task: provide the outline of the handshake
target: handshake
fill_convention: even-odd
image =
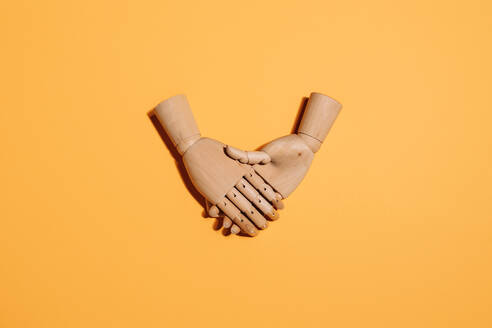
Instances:
[[[187,171],[194,186],[206,198],[208,213],[211,217],[224,217],[223,226],[234,234],[242,232],[250,236],[258,235],[258,229],[265,229],[268,225],[267,219],[276,220],[279,216],[277,210],[284,208],[281,200],[288,197],[300,183],[306,174],[316,153],[327,135],[341,108],[340,104],[331,98],[319,93],[312,93],[307,103],[296,134],[287,135],[274,140],[257,151],[243,151],[209,138],[202,137],[195,121],[186,97],[182,94],[172,97],[160,103],[153,111],[182,158]]]

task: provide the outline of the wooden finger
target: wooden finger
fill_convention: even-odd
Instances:
[[[277,194],[270,185],[265,182],[254,170],[255,169],[250,169],[246,176],[246,180],[251,183],[251,185],[255,188],[277,209],[283,208],[283,203],[277,199]]]
[[[230,230],[231,234],[237,234],[242,230],[235,224],[233,224]]]
[[[220,216],[220,212],[218,208],[216,207],[218,206],[212,205],[208,208],[208,213],[210,217],[218,218]]]
[[[240,211],[246,214],[246,215],[258,228],[263,229],[267,228],[268,224],[265,218],[236,188],[232,188],[226,195],[236,206]]]
[[[246,152],[231,146],[226,146],[226,147],[225,151],[228,156],[236,160],[239,160],[240,162],[245,164],[248,163],[248,158]]]
[[[266,164],[270,162],[271,160],[270,156],[265,152],[263,151],[246,151],[246,153],[248,160],[248,164]]]
[[[251,236],[256,236],[258,233],[258,231],[252,222],[248,220],[232,202],[228,199],[224,197],[222,201],[220,201],[217,205],[222,211],[228,217],[237,225],[240,227],[243,232]]]
[[[258,192],[249,182],[243,178],[236,184],[236,188],[252,203],[271,219],[274,220],[278,219],[279,215],[268,201],[262,196]]]
[[[226,216],[224,216],[223,221],[223,227],[227,229],[231,227],[232,225],[233,224],[231,219]]]
[[[276,191],[276,195],[275,199],[276,197],[277,207],[278,205],[277,209],[283,209],[284,207],[284,203],[282,201],[282,196],[277,192]]]
[[[231,146],[227,146],[225,151],[228,156],[239,161],[244,164],[260,164],[258,163],[264,164],[269,163],[271,160],[270,156],[266,152],[262,151],[243,151]]]

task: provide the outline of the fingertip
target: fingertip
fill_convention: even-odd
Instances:
[[[231,228],[230,230],[231,234],[238,234],[240,232],[240,228],[236,225],[234,224]]]
[[[275,200],[273,203],[278,211],[279,210],[280,210],[284,208],[284,203],[280,200]]]
[[[273,213],[272,214],[268,214],[268,216],[271,220],[275,221],[275,220],[279,219],[280,216],[278,212],[277,211],[273,211]]]
[[[246,233],[250,236],[254,237],[254,236],[258,235],[259,231],[251,225],[247,225],[249,226],[246,229]]]
[[[209,207],[208,214],[212,217],[216,218],[219,217],[219,208],[218,210],[217,206],[213,205]]]
[[[275,194],[275,198],[274,203],[275,204],[277,209],[282,209],[284,208],[284,204],[282,200],[283,198],[280,193],[276,192]]]
[[[227,229],[231,227],[232,226],[232,222],[228,217],[224,217],[223,226],[223,227]]]
[[[262,164],[266,164],[270,162],[271,162],[271,158],[269,154],[263,151],[262,150],[263,156],[261,163]]]

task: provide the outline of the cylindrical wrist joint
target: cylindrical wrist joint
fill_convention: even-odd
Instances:
[[[168,135],[180,154],[183,154],[194,142],[200,138],[200,133],[185,95],[177,95],[161,102],[154,110],[160,122]]]
[[[298,130],[298,134],[303,134],[315,139],[322,143],[326,137],[338,114],[342,106],[335,100],[325,95],[318,93],[312,93],[307,104]]]

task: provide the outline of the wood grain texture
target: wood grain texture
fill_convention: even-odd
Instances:
[[[225,145],[215,140],[207,138],[201,138],[186,151],[183,156],[183,160],[188,173],[194,185],[200,193],[214,205],[221,201],[225,196],[247,172],[246,168],[236,161],[228,157],[224,152]]]
[[[261,149],[271,156],[271,162],[264,164],[258,164],[254,165],[255,171],[278,192],[281,194],[283,198],[287,198],[297,187],[303,179],[307,172],[310,166],[314,156],[312,151],[298,135],[292,134],[274,140]]]

